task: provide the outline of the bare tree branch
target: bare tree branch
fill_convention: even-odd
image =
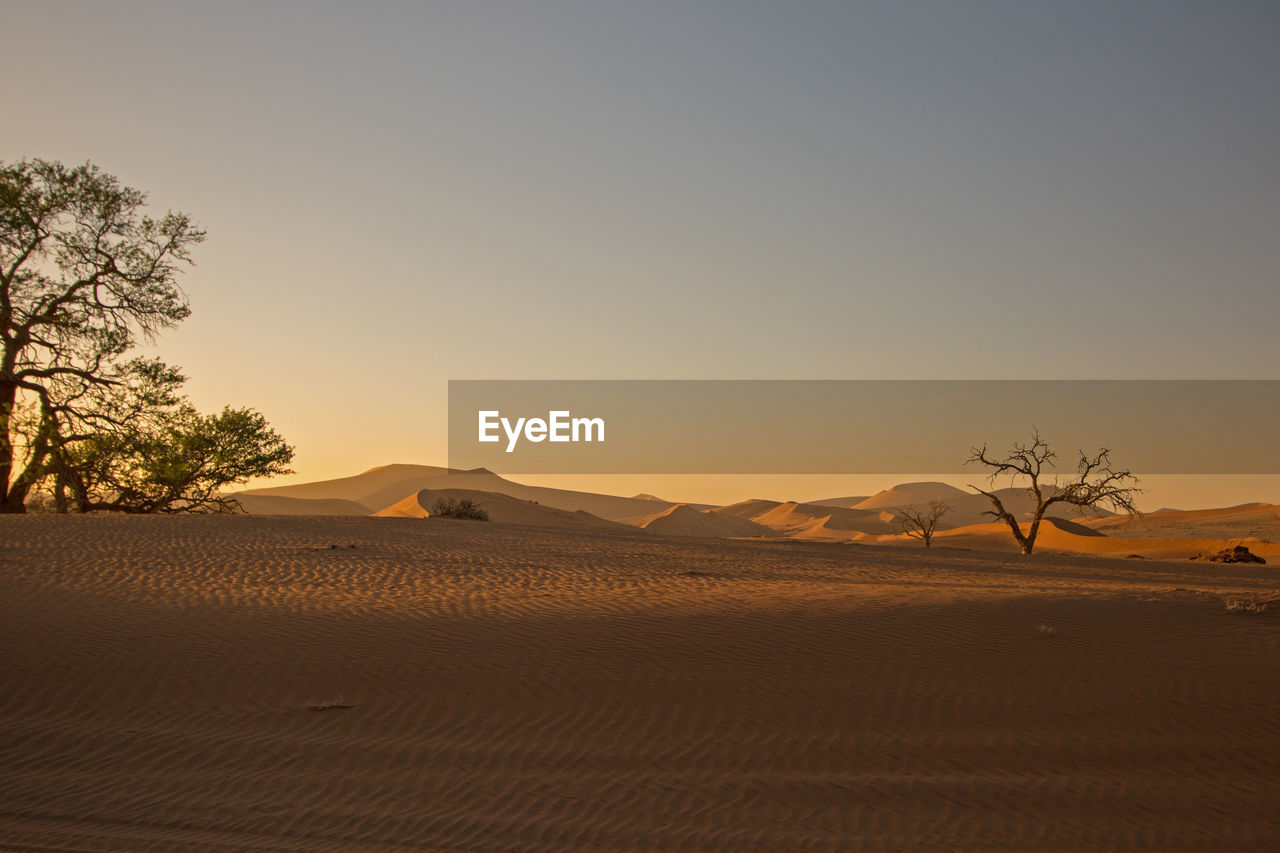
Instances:
[[[942,517],[951,511],[952,507],[943,501],[933,499],[925,509],[913,506],[900,508],[895,519],[903,533],[909,537],[921,540],[925,548],[930,548],[933,537]]]
[[[1060,503],[1075,507],[1085,512],[1098,512],[1104,509],[1131,514],[1137,514],[1135,499],[1142,490],[1136,487],[1137,479],[1130,471],[1113,469],[1108,449],[1101,449],[1092,457],[1081,451],[1076,476],[1068,482],[1041,483],[1041,476],[1057,456],[1035,427],[1031,443],[1015,443],[1009,453],[1002,457],[991,456],[986,445],[972,448],[966,464],[981,464],[993,470],[989,479],[993,484],[1001,476],[1009,476],[1012,481],[1025,480],[1028,493],[1034,498],[1035,507],[1026,533],[1022,530],[1019,519],[1007,510],[997,493],[970,485],[974,490],[990,499],[994,508],[984,513],[1006,524],[1024,554],[1032,554],[1041,523],[1050,506]],[[1046,495],[1046,486],[1051,486],[1053,490]]]

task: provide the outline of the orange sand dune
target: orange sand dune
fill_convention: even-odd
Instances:
[[[1126,537],[1107,535],[1078,522],[1047,517],[1043,520],[1035,547],[1042,551],[1049,550],[1092,555],[1138,556],[1166,560],[1184,560],[1204,554],[1211,554],[1229,546],[1244,545],[1252,552],[1273,562],[1280,557],[1280,544],[1252,537],[1238,537],[1222,539],[1161,539],[1150,537]],[[939,545],[1006,552],[1019,550],[1007,525],[1002,522],[968,526],[937,532],[934,542]],[[867,541],[888,541],[887,537],[867,538]],[[1025,523],[1021,525],[1024,533],[1029,525]],[[900,544],[907,544],[905,538],[900,538]]]
[[[839,508],[851,509],[861,502],[868,500],[870,496],[864,495],[858,496],[851,496],[828,498],[806,501],[804,503],[820,506],[831,506]]]
[[[360,514],[352,502],[374,513],[423,490],[465,489],[498,493],[569,511],[582,510],[602,518],[618,521],[632,521],[678,505],[650,494],[640,494],[630,497],[523,485],[484,469],[466,470],[403,464],[378,467],[356,476],[314,483],[248,490],[237,494],[246,496],[243,507],[253,514]],[[904,506],[924,506],[934,499],[942,499],[952,508],[941,523],[942,529],[989,522],[991,504],[986,497],[939,482],[903,483],[866,498],[840,498],[801,504],[786,502],[799,508],[794,519],[784,511],[764,523],[793,537],[826,540],[848,539],[863,534],[881,535],[891,532],[893,512]],[[1034,506],[1026,489],[1005,488],[996,490],[1009,510],[1023,518]],[[839,511],[824,524],[813,521],[814,507],[831,507]],[[750,500],[722,509],[745,518]],[[343,500],[348,504],[307,503],[316,500]],[[781,502],[769,501],[761,513],[775,508]],[[696,511],[714,507],[690,504]],[[865,516],[851,515],[854,511],[871,513]]]
[[[431,515],[431,509],[439,499],[471,500],[487,512],[491,522],[534,526],[579,529],[607,529],[626,530],[628,526],[599,518],[583,511],[572,512],[517,499],[503,494],[463,489],[429,490],[425,489],[373,514],[379,517],[426,518]]]
[[[368,508],[358,502],[336,498],[303,498],[242,492],[233,495],[243,512],[259,515],[346,515],[365,516],[371,514]]]
[[[942,482],[916,482],[900,484],[884,490],[856,504],[853,508],[865,510],[881,510],[916,505],[926,505],[933,500],[940,500],[951,503],[974,497],[974,494]]]
[[[986,513],[994,507],[986,496],[937,482],[903,483],[881,492],[856,505],[855,509],[892,511],[905,506],[925,507],[933,500],[942,500],[951,509],[942,519],[941,528],[958,527],[989,522],[992,518]],[[1035,509],[1035,499],[1028,489],[1020,487],[1008,487],[992,489],[978,482],[1000,498],[1006,510],[1021,518],[1028,517]],[[1074,508],[1059,505],[1058,514],[1063,516],[1076,514]],[[1046,495],[1053,495],[1058,488],[1047,484],[1043,489]],[[1111,516],[1111,512],[1099,511],[1104,516]]]
[[[1280,506],[1262,503],[1252,503],[1233,507],[1188,511],[1168,510],[1132,517],[1114,516],[1084,521],[1091,527],[1112,536],[1116,535],[1138,538],[1170,538],[1227,539],[1242,537],[1252,537],[1280,541]]]
[[[397,483],[415,479],[431,479],[455,473],[455,469],[443,467],[411,464],[393,464],[373,468],[354,476],[293,485],[267,487],[247,490],[239,494],[283,497],[299,499],[338,499],[363,503],[365,498],[382,489]],[[371,510],[378,510],[385,503],[366,507]]]
[[[408,522],[379,517],[0,517],[0,848],[16,850],[556,851],[569,850],[1280,850],[1279,678],[1280,618],[1228,614],[1223,599],[1278,599],[1274,567],[968,552],[772,540],[698,540],[505,524]]]
[[[316,497],[339,498],[360,503],[371,512],[376,512],[424,489],[435,491],[457,489],[502,493],[512,497],[570,511],[582,510],[602,518],[615,519],[652,513],[661,505],[675,505],[649,496],[629,497],[523,485],[506,479],[485,469],[463,470],[414,465],[393,465],[372,469],[358,476],[317,483],[249,490],[240,494],[311,498]]]
[[[655,533],[675,536],[741,538],[778,537],[779,532],[745,518],[722,514],[714,510],[699,510],[685,504],[679,504],[655,513],[620,519],[623,523]]]
[[[897,531],[897,525],[883,518],[881,512],[870,510],[856,510],[793,502],[780,502],[756,499],[716,509],[715,512],[748,519],[773,529],[791,538],[836,541],[853,539],[859,533],[881,534]]]
[[[421,515],[424,511],[418,496],[421,491],[478,494],[509,496],[499,519],[512,523],[603,526],[550,512],[528,512],[528,501],[542,508],[578,512],[667,535],[738,538],[782,536],[798,540],[909,544],[916,541],[898,535],[893,516],[901,505],[925,506],[932,499],[944,499],[953,509],[941,519],[939,540],[960,547],[1008,551],[1017,549],[1005,527],[984,514],[992,506],[986,497],[965,492],[947,484],[930,482],[901,484],[858,502],[857,509],[809,503],[750,500],[708,511],[706,507],[669,503],[649,494],[626,497],[528,486],[510,481],[484,469],[465,471],[427,466],[397,465],[374,469],[352,478],[239,493],[243,504],[250,513],[302,515],[347,514]],[[1273,543],[1280,540],[1280,505],[1250,504],[1237,507],[1194,511],[1162,511],[1132,518],[1109,514],[1046,523],[1037,547],[1087,554],[1129,554],[1162,559],[1183,559],[1242,543],[1261,556],[1276,555]],[[1025,488],[997,489],[1007,508],[1025,519],[1033,505]],[[1090,532],[1106,533],[1103,542]]]

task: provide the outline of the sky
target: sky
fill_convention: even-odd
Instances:
[[[7,38],[0,60],[0,161],[32,157],[94,163],[149,194],[153,206],[188,211],[210,232],[183,281],[194,315],[158,341],[155,350],[187,371],[191,400],[206,410],[228,404],[258,408],[297,448],[294,482],[343,475],[390,462],[444,463],[446,380],[489,378],[1276,378],[1280,255],[1280,6],[1270,2],[616,2],[8,2],[0,12]],[[1263,479],[1222,494],[1280,501],[1280,480]],[[749,486],[718,484],[687,499]]]

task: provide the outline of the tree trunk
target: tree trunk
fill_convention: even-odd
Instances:
[[[11,439],[11,423],[17,397],[17,385],[12,381],[0,380],[0,513],[21,513],[25,511],[24,501],[19,499],[14,507],[11,491],[11,481],[13,477],[14,450]]]
[[[1006,511],[1001,517],[1007,524],[1015,540],[1019,545],[1023,554],[1029,554],[1034,544],[1033,539],[1028,539],[1022,532],[1018,521],[1016,517]]]
[[[1025,537],[1021,542],[1023,555],[1031,555],[1037,537],[1039,528],[1046,506],[1041,502]]]
[[[69,504],[65,479],[60,473],[55,484],[53,497],[55,512],[59,514],[67,514],[69,509]]]
[[[7,452],[9,457],[7,489],[4,506],[0,508],[0,512],[14,514],[26,513],[25,500],[46,472],[46,463],[50,448],[50,441],[55,431],[55,420],[48,409],[47,398],[42,396],[39,425],[28,449],[28,457],[25,467],[15,475],[13,467],[13,448],[6,431]],[[14,408],[10,404],[9,413]]]

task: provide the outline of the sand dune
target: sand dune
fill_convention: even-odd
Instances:
[[[362,504],[353,501],[337,498],[303,498],[241,492],[234,496],[243,511],[254,515],[344,515],[365,516],[370,514],[370,510]]]
[[[393,464],[372,468],[360,474],[348,477],[293,485],[267,487],[247,490],[237,494],[284,497],[302,499],[338,499],[363,503],[365,498],[388,486],[413,479],[430,479],[454,473],[454,469],[436,466],[409,464]],[[386,503],[365,506],[371,511],[378,510]],[[410,492],[397,496],[402,498]]]
[[[422,490],[373,514],[378,517],[427,518],[436,502],[441,499],[471,500],[489,513],[490,521],[496,523],[577,529],[607,529],[626,530],[628,526],[596,517],[584,511],[569,511],[515,498],[498,493],[463,489]]]
[[[951,509],[943,519],[941,527],[957,527],[986,523],[992,520],[986,513],[993,508],[991,501],[983,495],[938,482],[903,483],[881,492],[856,505],[855,509],[892,511],[905,506],[926,507],[932,499],[946,502]],[[1020,518],[1028,518],[1035,511],[1035,498],[1026,488],[1016,487],[989,489],[999,497],[1007,510]],[[1078,513],[1074,508],[1058,505],[1057,515],[1075,517]],[[1045,495],[1054,495],[1058,489],[1054,486],[1047,485],[1042,488]],[[1111,516],[1110,512],[1101,509],[1097,514],[1104,517]]]
[[[897,531],[897,525],[885,519],[880,511],[843,509],[836,507],[794,502],[780,502],[756,499],[716,509],[715,512],[748,519],[777,531],[791,538],[818,540],[851,540],[861,533],[883,534]]]
[[[951,485],[939,482],[916,482],[895,485],[861,501],[852,508],[867,510],[881,510],[916,505],[926,505],[933,500],[941,500],[950,503],[973,497],[974,495]]]
[[[1280,505],[1252,503],[1233,507],[1188,511],[1169,510],[1132,517],[1115,516],[1085,521],[1088,526],[1112,536],[1124,536],[1136,538],[1166,538],[1227,539],[1241,537],[1253,537],[1280,541]]]
[[[1061,532],[1077,536],[1082,536],[1087,538],[1098,537],[1106,535],[1098,530],[1083,523],[1079,520],[1070,520],[1054,516],[1046,516],[1042,521],[1042,526],[1049,525]]]
[[[1274,562],[1280,557],[1280,544],[1254,537],[1206,538],[1195,539],[1112,536],[1075,521],[1046,517],[1042,522],[1036,545],[1038,551],[1054,551],[1085,555],[1136,556],[1165,560],[1185,560],[1204,554],[1210,554],[1229,546],[1244,545],[1253,553]],[[935,545],[991,551],[1016,552],[1018,548],[1005,523],[986,523],[937,532]],[[866,540],[883,543],[912,544],[908,540],[874,537]],[[1028,526],[1025,522],[1022,526],[1025,533]]]
[[[19,850],[1021,850],[1144,849],[1262,850],[1280,847],[1275,709],[1280,706],[1280,618],[1227,614],[1223,599],[1275,597],[1275,568],[874,547],[789,541],[697,540],[474,523],[416,524],[379,518],[0,517],[0,684],[0,848]]]
[[[826,504],[751,500],[716,508],[666,502],[648,493],[627,497],[522,485],[483,469],[466,471],[428,466],[394,465],[372,469],[356,477],[240,493],[245,509],[254,514],[322,515],[421,515],[423,491],[461,496],[485,494],[488,502],[501,502],[495,520],[519,524],[605,527],[587,516],[668,535],[738,538],[785,536],[796,540],[917,545],[916,541],[899,535],[894,513],[903,505],[922,506],[937,498],[953,507],[940,524],[938,544],[1008,552],[1017,550],[1006,528],[984,513],[991,507],[987,498],[940,482],[903,483],[856,502],[856,509],[836,505],[852,498],[830,499]],[[1037,547],[1083,554],[1134,555],[1160,559],[1185,559],[1241,543],[1260,556],[1280,557],[1274,543],[1280,540],[1280,505],[1249,504],[1236,507],[1193,511],[1162,511],[1132,518],[1110,514],[1046,521]],[[1024,488],[1004,488],[996,491],[1009,510],[1027,520],[1034,504]],[[541,510],[529,512],[530,501]]]
[[[357,476],[319,483],[249,490],[238,494],[271,495],[290,497],[337,497],[360,503],[371,512],[376,512],[424,489],[435,491],[459,489],[499,493],[571,512],[581,510],[602,518],[617,519],[653,513],[658,504],[675,505],[647,495],[635,498],[524,485],[504,478],[485,469],[463,470],[412,465],[392,465],[373,469]]]
[[[720,513],[715,510],[699,510],[684,504],[679,504],[654,513],[621,519],[623,523],[658,534],[667,535],[697,537],[753,538],[781,536],[777,531],[748,519]]]
[[[851,509],[861,502],[868,500],[870,496],[864,495],[852,496],[829,498],[807,501],[805,503],[821,506],[831,506],[839,508]]]
[[[376,468],[355,477],[239,493],[247,511],[258,514],[321,515],[416,515],[422,513],[421,491],[462,495],[507,495],[494,519],[534,525],[603,526],[585,519],[585,515],[669,535],[739,538],[784,536],[791,539],[916,545],[915,541],[899,536],[894,514],[903,505],[922,506],[935,499],[945,500],[953,509],[941,520],[939,541],[959,547],[1003,551],[1017,550],[1005,527],[984,514],[991,507],[987,498],[939,482],[904,483],[857,502],[857,509],[835,505],[848,499],[832,499],[826,504],[752,500],[718,508],[670,503],[649,494],[626,497],[522,485],[483,469],[464,471],[428,466],[395,465]],[[1038,547],[1084,554],[1129,554],[1162,559],[1183,559],[1242,543],[1261,556],[1277,555],[1273,543],[1280,540],[1280,505],[1250,504],[1237,507],[1192,511],[1163,511],[1132,518],[1110,514],[1047,522]],[[1034,505],[1025,489],[997,489],[1007,508],[1026,519]],[[530,514],[527,502],[533,502],[542,509]],[[1106,533],[1106,542],[1099,542],[1093,533]],[[569,515],[546,512],[553,508]]]

